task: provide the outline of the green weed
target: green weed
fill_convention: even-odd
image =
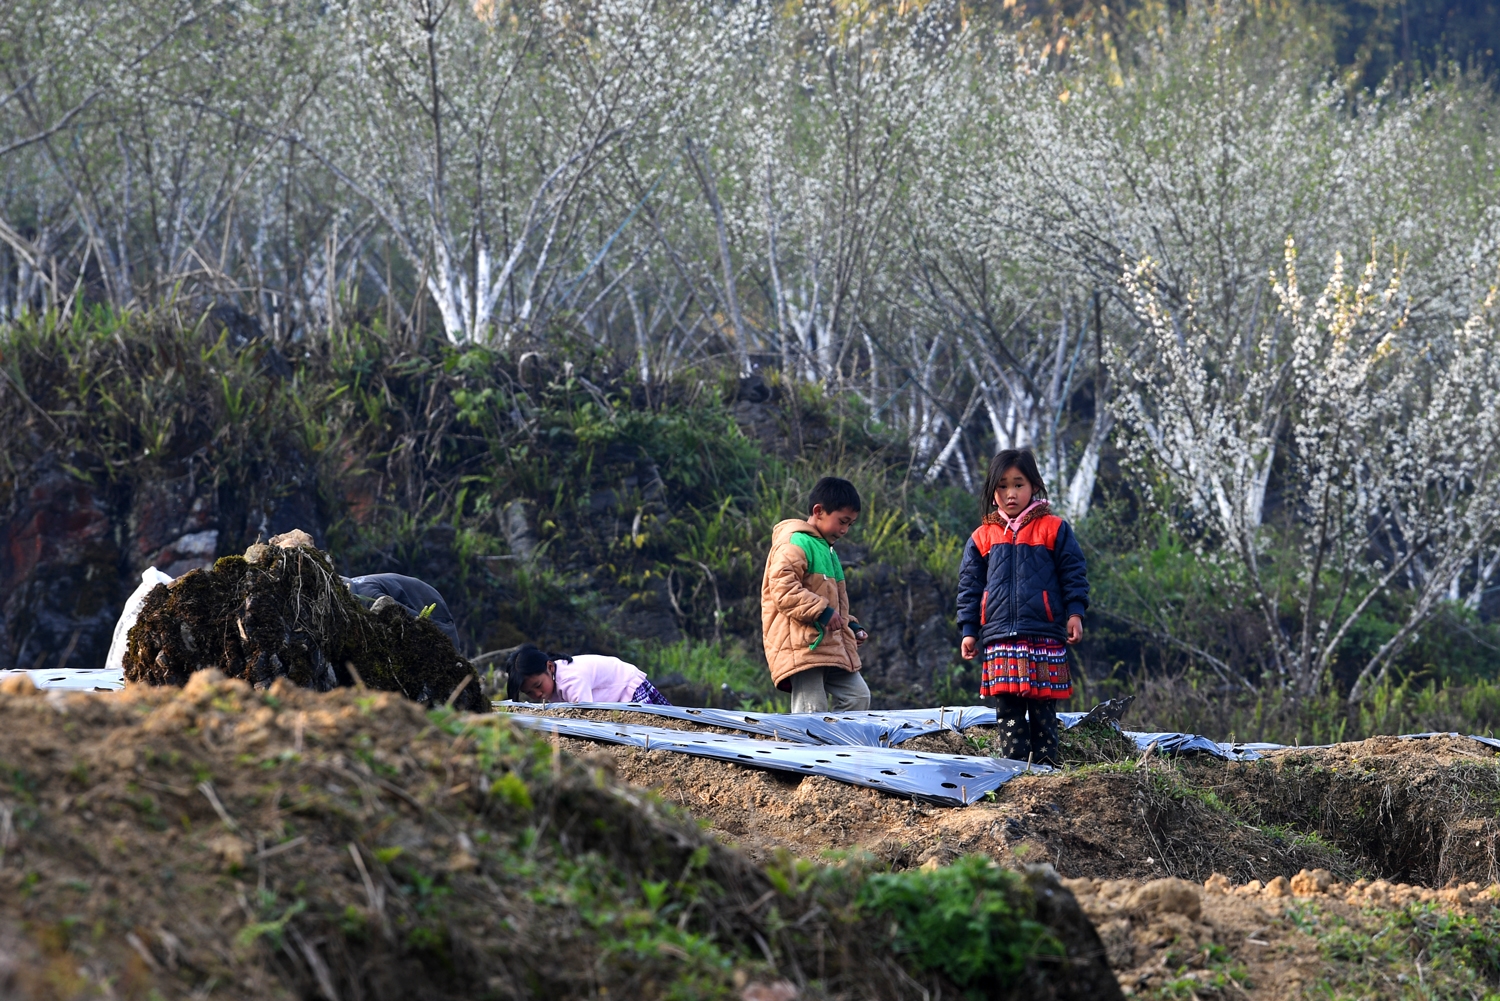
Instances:
[[[671,644],[629,643],[625,648],[628,658],[656,681],[677,674],[690,684],[700,686],[715,694],[726,687],[740,697],[740,708],[756,711],[786,711],[788,697],[774,688],[763,660],[755,657],[738,642],[706,642],[684,639]]]
[[[1492,998],[1500,994],[1500,918],[1489,914],[1464,914],[1431,904],[1413,905],[1393,911],[1368,911],[1350,920],[1324,911],[1308,902],[1288,908],[1288,916],[1298,928],[1317,938],[1320,950],[1330,967],[1308,990],[1309,997],[1330,999],[1376,996],[1410,999],[1455,999]]]
[[[962,987],[983,989],[1002,986],[1015,980],[1029,961],[1039,957],[1065,955],[1060,943],[1034,918],[1030,896],[1015,872],[1001,868],[984,856],[967,856],[948,866],[931,871],[917,870],[869,875],[856,901],[862,911],[890,919],[892,947],[899,953],[909,955],[921,968],[940,971]]]

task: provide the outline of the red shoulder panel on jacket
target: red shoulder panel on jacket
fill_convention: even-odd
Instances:
[[[1020,545],[1040,545],[1050,550],[1054,548],[1057,535],[1062,523],[1062,519],[1055,515],[1048,514],[1034,520],[1022,528],[1016,541]]]
[[[991,548],[996,544],[1002,541],[1003,536],[1007,534],[1002,527],[996,524],[983,523],[971,534],[971,539],[975,544],[981,557],[986,558]]]
[[[1011,543],[1022,545],[1042,546],[1050,550],[1054,548],[1057,534],[1062,523],[1061,517],[1049,514],[1034,519],[1023,526],[1016,538],[1012,539],[1009,530],[998,524],[982,523],[971,535],[981,557],[985,558],[994,544]]]

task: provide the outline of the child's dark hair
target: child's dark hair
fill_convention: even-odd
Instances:
[[[848,480],[832,476],[820,479],[813,488],[808,498],[807,509],[810,514],[814,506],[821,505],[824,511],[829,513],[849,507],[858,513],[861,509],[861,498],[855,486]]]
[[[507,698],[512,701],[518,700],[525,678],[546,673],[548,660],[554,659],[533,644],[528,643],[519,647],[510,655],[508,663]]]
[[[990,464],[981,497],[981,515],[987,516],[996,510],[994,495],[999,488],[1001,479],[1005,473],[1014,468],[1020,472],[1031,483],[1034,500],[1047,500],[1047,493],[1033,451],[1029,448],[1003,450],[994,456]]]

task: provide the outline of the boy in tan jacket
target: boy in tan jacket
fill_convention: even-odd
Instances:
[[[867,639],[867,632],[850,616],[843,566],[831,546],[844,536],[857,518],[862,504],[856,488],[847,480],[827,476],[816,483],[809,498],[809,519],[788,519],[775,525],[762,588],[763,641],[769,669],[777,688],[791,693],[791,713],[843,712],[869,709],[870,692],[860,673],[861,665],[857,647]]]

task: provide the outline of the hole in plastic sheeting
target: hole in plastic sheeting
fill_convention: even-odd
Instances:
[[[738,754],[737,757],[743,759],[749,760],[753,760],[753,756],[745,754]]]
[[[810,769],[814,768],[814,765],[810,764],[802,764],[800,767],[804,769]]]
[[[942,782],[941,787],[951,789],[958,788],[957,784],[948,782]]]
[[[966,778],[974,778],[977,777],[973,774],[965,772],[959,772],[960,776]]]
[[[825,759],[814,759],[819,764],[832,764],[831,760]]]
[[[843,752],[836,752],[836,756],[846,758],[853,756],[851,754]]]
[[[891,775],[898,775],[899,773],[893,770],[886,769],[882,769],[880,774]]]
[[[902,759],[897,762],[901,764],[908,765],[915,764],[915,761]]]
[[[768,750],[757,750],[756,754],[757,753],[765,755],[771,754],[772,752]]]

